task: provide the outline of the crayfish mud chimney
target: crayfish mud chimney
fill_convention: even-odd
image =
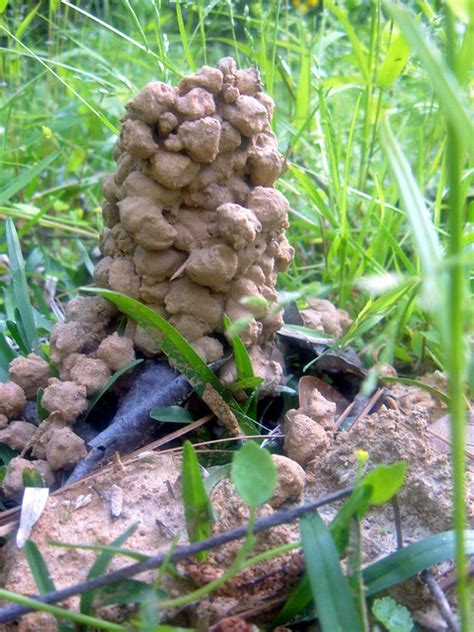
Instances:
[[[160,82],[151,82],[127,104],[120,137],[115,149],[117,171],[106,178],[103,188],[106,201],[103,208],[105,227],[101,241],[102,258],[97,266],[95,280],[97,284],[136,298],[164,317],[184,335],[208,363],[223,356],[222,338],[224,313],[232,320],[245,319],[249,322],[240,335],[246,347],[265,347],[282,324],[280,313],[274,311],[276,274],[288,267],[294,253],[286,237],[288,202],[273,186],[285,164],[270,126],[274,102],[263,91],[257,69],[237,70],[233,58],[224,58],[214,68],[206,66],[194,74],[184,77],[176,88]],[[158,351],[152,339],[142,328],[129,324],[126,334],[143,354],[152,355]],[[245,305],[240,300],[247,296],[260,299]]]
[[[271,98],[263,93],[257,69],[237,70],[234,59],[224,58],[214,68],[205,66],[197,73],[184,77],[176,88],[160,82],[151,82],[127,104],[121,133],[115,149],[116,171],[104,180],[104,228],[100,245],[102,256],[95,270],[95,285],[126,294],[142,302],[175,326],[208,364],[224,355],[224,316],[246,323],[240,335],[252,358],[255,374],[265,379],[268,393],[282,378],[282,366],[274,357],[273,335],[282,325],[281,313],[275,306],[277,273],[286,269],[294,255],[286,237],[288,202],[273,186],[286,165],[270,126],[274,104]],[[21,472],[26,466],[41,470],[44,480],[53,480],[53,470],[70,470],[86,452],[85,441],[74,432],[73,424],[87,409],[91,400],[106,384],[113,373],[139,356],[152,357],[160,353],[151,334],[129,319],[124,331],[120,331],[123,318],[114,305],[101,296],[76,297],[65,305],[65,321],[56,323],[50,335],[50,356],[57,370],[52,378],[49,363],[35,354],[16,358],[9,365],[9,382],[0,384],[0,441],[19,451],[31,450],[33,461],[13,458],[2,487],[7,498],[21,497]],[[20,417],[23,410],[36,409],[37,394],[42,390],[41,406],[48,416],[39,428]],[[220,377],[226,384],[235,380],[235,365],[231,359],[220,369]],[[243,297],[252,297],[253,301],[242,303]]]

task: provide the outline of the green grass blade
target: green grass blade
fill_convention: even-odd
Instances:
[[[234,359],[236,367],[238,380],[240,381],[254,378],[253,366],[247,349],[238,335],[232,335],[232,321],[226,316],[224,316],[224,325],[227,331],[226,332],[231,339],[233,350]]]
[[[7,202],[17,193],[26,187],[61,154],[58,152],[54,152],[42,160],[36,165],[24,171],[5,187],[0,192],[0,206]]]
[[[351,43],[358,65],[363,77],[366,82],[370,81],[370,76],[368,60],[368,54],[364,46],[358,37],[356,31],[352,25],[346,10],[337,5],[333,0],[326,0],[325,5],[327,9],[333,13],[343,27]]]
[[[403,548],[364,569],[363,574],[367,597],[371,596],[407,580],[423,570],[435,565],[454,558],[455,552],[455,531],[448,531],[431,536]],[[466,541],[466,555],[474,555],[474,530],[465,531]]]
[[[136,551],[124,548],[120,546],[106,545],[71,544],[58,541],[51,540],[47,543],[52,546],[74,550],[74,549],[89,550],[97,552],[101,552],[105,551],[114,555],[121,555],[138,562],[143,562],[148,560],[150,556],[140,553]]]
[[[182,475],[182,489],[186,527],[190,542],[197,542],[208,538],[211,534],[211,525],[213,521],[213,514],[212,507],[208,498],[201,475],[199,463],[194,449],[192,445],[189,441],[185,441],[183,448]],[[205,551],[196,556],[201,562],[207,558],[207,552]]]
[[[399,25],[405,38],[411,45],[431,79],[437,97],[444,110],[447,117],[460,139],[474,139],[474,127],[469,112],[469,107],[463,98],[464,90],[452,72],[443,61],[439,52],[432,41],[428,42],[409,10],[388,0],[383,0],[383,4],[388,13]],[[470,142],[468,148],[472,158],[474,158],[474,143]]]
[[[396,182],[403,205],[407,213],[412,230],[412,236],[424,270],[426,295],[429,299],[433,310],[438,314],[443,335],[446,330],[446,317],[442,303],[443,296],[445,296],[445,276],[443,272],[443,262],[441,246],[431,218],[425,205],[423,197],[401,148],[392,132],[386,117],[382,117],[380,124],[380,137]]]
[[[30,301],[27,282],[24,268],[25,266],[20,245],[14,224],[11,218],[7,218],[6,225],[6,233],[9,257],[12,276],[12,283],[15,302],[17,308],[21,316],[21,324],[25,335],[29,350],[34,350],[38,342],[32,306]]]
[[[15,36],[20,39],[28,28],[32,20],[33,20],[41,6],[42,2],[40,1],[25,17],[20,24],[15,32]]]
[[[183,19],[181,8],[180,0],[176,0],[176,12],[177,22],[178,26],[182,45],[185,53],[186,59],[190,69],[194,72],[196,68],[195,58],[191,50],[189,39],[187,34],[185,25]]]
[[[25,557],[26,557],[28,564],[39,591],[42,594],[56,590],[54,583],[51,577],[45,561],[41,553],[35,543],[31,540],[27,540],[24,546]]]
[[[87,579],[93,579],[104,574],[116,553],[103,550],[97,557],[87,575]],[[82,594],[80,602],[80,614],[91,615],[95,592],[93,591]],[[138,524],[134,524],[123,533],[116,538],[111,543],[113,547],[119,547],[135,532],[138,527]]]
[[[0,30],[2,30],[10,37],[14,40],[23,48],[54,77],[63,85],[74,94],[76,98],[80,101],[114,134],[118,136],[119,135],[119,131],[106,117],[103,113],[98,110],[90,103],[66,81],[57,73],[32,50],[12,34],[4,25],[0,24]]]
[[[83,9],[73,4],[67,0],[61,0],[61,4],[66,6],[83,15],[103,28],[111,32],[156,59],[169,69],[179,76],[183,75],[172,62],[168,58],[158,55],[118,29]]]
[[[320,624],[324,632],[363,632],[363,626],[347,581],[341,570],[338,553],[329,530],[316,511],[314,515],[303,517],[300,522],[300,528],[306,568]]]
[[[129,0],[123,0],[126,6],[139,33],[146,51],[148,52],[149,48],[146,36],[135,11],[132,6]]]

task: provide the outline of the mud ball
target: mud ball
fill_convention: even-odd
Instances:
[[[26,404],[26,398],[24,390],[19,385],[14,382],[6,382],[4,383],[0,383],[0,415],[4,415],[9,419],[19,416]]]
[[[27,399],[34,399],[39,388],[44,388],[48,385],[49,373],[49,365],[47,361],[34,353],[30,353],[25,357],[18,357],[12,360],[9,366],[9,376],[11,380],[23,388]]]

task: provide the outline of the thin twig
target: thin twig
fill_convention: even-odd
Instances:
[[[40,603],[56,603],[77,595],[92,591],[127,579],[145,571],[151,570],[161,566],[166,558],[174,563],[195,555],[200,552],[215,548],[232,541],[244,538],[247,534],[248,525],[244,525],[230,531],[213,536],[203,541],[184,546],[178,547],[170,557],[163,553],[151,557],[145,561],[132,564],[94,579],[90,580],[56,591],[32,597]],[[254,533],[258,533],[282,524],[292,522],[303,515],[320,507],[337,501],[351,494],[354,488],[350,487],[339,491],[309,503],[288,510],[280,511],[256,521],[254,525]],[[13,621],[35,609],[19,606],[11,606],[0,609],[0,623],[5,623]]]
[[[436,603],[438,608],[450,631],[457,632],[460,630],[459,624],[454,615],[445,594],[430,570],[427,569],[421,572],[421,577],[427,586]]]

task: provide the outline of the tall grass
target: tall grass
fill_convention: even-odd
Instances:
[[[460,535],[464,519],[464,392],[467,372],[473,364],[466,352],[467,326],[473,314],[466,292],[472,253],[472,226],[467,223],[466,203],[473,168],[468,162],[466,88],[474,28],[471,15],[440,13],[434,0],[404,2],[419,19],[410,32],[396,7],[376,1],[339,3],[326,0],[324,12],[300,12],[291,3],[274,0],[250,2],[224,0],[168,3],[157,0],[82,2],[51,0],[47,3],[0,2],[1,80],[0,126],[1,130],[0,214],[18,219],[25,249],[35,253],[41,275],[57,277],[61,291],[70,295],[84,279],[86,263],[77,242],[81,238],[92,252],[101,228],[100,181],[113,167],[111,153],[124,102],[150,79],[176,83],[182,74],[231,54],[242,68],[256,62],[267,90],[277,103],[274,125],[282,152],[287,154],[289,169],[278,185],[291,202],[290,238],[297,255],[289,271],[279,277],[281,288],[294,291],[311,282],[356,319],[345,341],[354,343],[369,365],[377,361],[395,363],[408,375],[438,368],[448,371],[452,421],[456,527]],[[426,221],[409,224],[400,176],[409,174],[412,196]],[[459,534],[457,559],[462,619],[468,621],[463,540]],[[435,286],[444,283],[436,310],[428,303],[435,297],[419,290],[430,276]],[[425,252],[427,243],[436,243],[435,258]],[[440,67],[434,49],[441,50],[447,62]],[[446,2],[456,9],[467,3]],[[0,227],[0,245],[7,240]]]

